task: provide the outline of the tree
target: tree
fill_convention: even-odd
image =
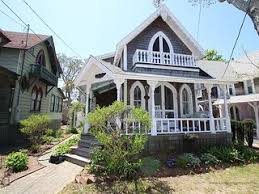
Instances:
[[[205,57],[206,60],[215,61],[225,61],[225,59],[221,56],[223,55],[219,55],[217,51],[214,49],[210,49],[212,50],[206,50]]]
[[[72,97],[71,98],[74,88],[75,90],[74,82],[82,67],[84,63],[83,60],[81,60],[77,58],[69,57],[64,54],[58,54],[58,59],[61,65],[61,66],[63,73],[61,76],[62,79],[64,83],[63,90],[67,99],[68,99],[68,103],[69,107],[71,105]]]
[[[251,19],[254,25],[254,27],[258,35],[259,35],[259,1],[257,0],[217,0],[222,3],[225,2],[226,2],[232,5],[238,9],[246,13],[246,11],[248,15]],[[208,5],[215,3],[216,0],[188,0],[191,2],[196,3],[194,4],[201,3],[203,3],[202,2]],[[162,0],[154,0],[159,2]]]

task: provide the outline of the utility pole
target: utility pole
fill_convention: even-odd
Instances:
[[[17,120],[19,119],[20,109],[19,110],[19,105],[21,90],[21,84],[23,76],[24,71],[24,67],[26,52],[28,44],[28,38],[29,34],[30,26],[31,25],[27,24],[25,43],[23,48],[22,51],[23,52],[22,55],[21,67],[20,76],[17,83],[15,84],[18,84],[18,92],[16,106],[15,116]],[[20,62],[18,62],[18,67],[20,66]],[[18,69],[17,72],[19,75],[19,68],[16,69]]]

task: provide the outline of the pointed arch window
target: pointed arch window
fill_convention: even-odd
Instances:
[[[41,65],[45,67],[46,65],[45,55],[43,50],[40,50],[38,54],[37,55],[36,60],[36,64]]]
[[[143,107],[144,109],[145,105],[145,101],[144,99],[145,91],[144,87],[140,81],[136,81],[131,87],[130,92],[130,101],[131,105],[135,106],[136,107]]]
[[[149,46],[149,50],[152,51],[159,52],[163,53],[163,52],[167,53],[171,53],[173,52],[173,48],[169,38],[161,31],[158,32],[154,35],[150,41]]]
[[[180,89],[180,107],[181,115],[183,116],[193,114],[193,97],[192,92],[190,88],[187,84],[184,84]]]
[[[43,93],[42,89],[41,88],[37,88],[35,85],[32,90],[31,99],[31,111],[38,112],[40,112],[41,108]]]

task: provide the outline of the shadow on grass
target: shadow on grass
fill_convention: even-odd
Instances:
[[[124,193],[130,194],[151,193],[149,194],[155,193],[168,194],[173,192],[173,191],[165,182],[158,180],[154,178],[150,178],[148,179],[138,180],[130,182],[128,181],[118,181],[110,183],[102,182],[104,183],[96,184],[95,187],[96,191],[102,193],[125,194]]]

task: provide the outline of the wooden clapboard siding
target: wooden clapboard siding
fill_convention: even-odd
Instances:
[[[1,48],[0,51],[0,66],[1,66],[11,71],[16,73],[17,72],[17,68],[19,57],[19,50],[17,49],[11,49],[5,48]]]

